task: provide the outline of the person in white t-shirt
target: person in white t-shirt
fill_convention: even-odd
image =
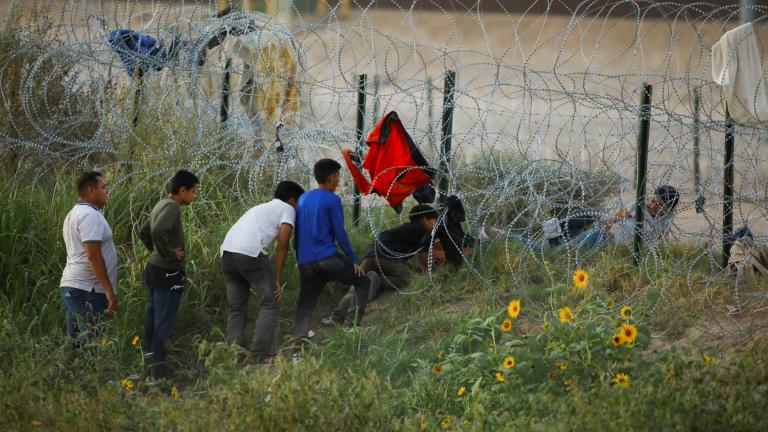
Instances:
[[[113,314],[117,311],[118,303],[116,294],[117,280],[117,255],[110,227],[101,211],[108,199],[108,190],[102,174],[95,171],[80,174],[77,183],[79,200],[66,217],[63,224],[63,236],[67,252],[67,258],[60,284],[60,291],[67,314],[67,335],[75,336],[75,322],[81,336],[87,338],[91,337],[96,333],[95,324],[105,313]]]
[[[278,315],[278,310],[282,289],[281,276],[285,263],[290,239],[295,223],[295,209],[298,199],[305,191],[293,181],[281,181],[276,187],[273,200],[251,208],[230,228],[220,249],[228,301],[227,334],[228,340],[250,350],[254,360],[260,362],[269,360]],[[246,346],[245,326],[247,319],[248,300],[251,290],[260,297],[260,308],[254,336],[250,346]],[[268,248],[277,239],[274,271],[268,259]]]
[[[643,227],[642,236],[645,242],[653,244],[662,240],[669,230],[674,214],[674,210],[679,201],[679,193],[674,186],[664,185],[658,187],[648,199],[647,205],[642,208],[643,214]],[[621,209],[610,219],[604,222],[602,226],[585,231],[572,241],[577,244],[588,249],[594,249],[606,243],[615,244],[627,244],[634,240],[636,205],[629,209]]]

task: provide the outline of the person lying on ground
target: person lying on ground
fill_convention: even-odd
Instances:
[[[296,225],[295,242],[299,265],[300,287],[293,332],[295,338],[308,338],[311,317],[321,293],[326,284],[331,281],[354,286],[357,303],[353,323],[358,324],[364,315],[367,302],[370,281],[358,263],[344,227],[344,215],[341,200],[335,193],[340,181],[341,164],[331,159],[321,159],[314,166],[314,175],[319,187],[304,194],[299,198],[296,210]],[[344,256],[337,251],[337,244],[342,248]]]
[[[591,250],[607,244],[627,244],[634,240],[636,208],[623,208],[616,212],[613,217],[599,224],[594,214],[582,211],[575,212],[562,219],[551,219],[542,224],[546,239],[542,242],[514,233],[509,233],[494,227],[484,227],[481,233],[481,239],[488,240],[503,238],[521,242],[536,254],[540,254],[553,247],[560,247],[567,244]],[[657,188],[644,208],[643,237],[646,242],[653,243],[660,241],[668,234],[675,208],[679,200],[679,193],[673,186],[665,185]]]
[[[160,200],[153,208],[148,219],[141,228],[138,235],[143,244],[152,252],[144,270],[143,278],[148,290],[147,316],[145,323],[145,330],[142,347],[146,357],[147,371],[153,378],[162,379],[167,377],[165,363],[167,352],[166,344],[173,334],[176,318],[186,281],[185,277],[186,259],[185,236],[181,216],[181,206],[191,204],[197,197],[199,179],[189,171],[180,170],[171,178],[169,186],[170,195]]]
[[[426,259],[423,263],[420,252],[428,249],[432,239],[431,235],[437,221],[438,215],[436,210],[432,206],[420,204],[413,207],[409,214],[409,222],[394,228],[381,232],[370,247],[365,252],[361,266],[370,281],[368,303],[373,301],[385,290],[400,290],[406,288],[415,273],[423,271],[426,267]],[[331,314],[321,321],[326,325],[333,325],[343,323],[355,302],[355,291],[353,287],[341,300]]]
[[[228,304],[228,311],[226,333],[228,341],[250,350],[253,359],[258,362],[263,362],[269,359],[278,317],[278,309],[282,294],[282,284],[281,279],[295,222],[295,210],[298,200],[304,191],[299,185],[291,181],[281,181],[276,187],[273,200],[251,208],[229,229],[220,250]],[[248,300],[251,290],[259,299],[260,307],[255,330],[250,347],[246,346],[245,328],[248,314]],[[277,239],[274,271],[268,259],[268,248]]]
[[[674,211],[679,201],[679,193],[673,186],[664,185],[656,188],[654,194],[648,198],[647,205],[642,208],[643,214],[643,229],[642,234],[644,241],[652,244],[662,240],[668,233],[674,215]],[[627,244],[633,241],[635,232],[635,215],[637,210],[634,206],[630,209],[624,208],[615,213],[614,217],[606,221],[600,226],[585,231],[578,235],[573,241],[580,248],[594,249],[606,244]]]
[[[91,171],[80,175],[77,181],[78,201],[65,218],[63,225],[63,236],[67,253],[67,258],[60,282],[60,292],[66,312],[66,330],[68,336],[73,337],[78,331],[82,340],[87,340],[97,335],[97,323],[106,314],[114,314],[118,309],[117,288],[117,276],[118,260],[111,229],[103,214],[103,209],[108,199],[108,189],[102,173]]]

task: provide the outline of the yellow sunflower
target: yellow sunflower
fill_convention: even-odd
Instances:
[[[711,362],[711,357],[707,354],[703,354],[703,360],[705,364],[710,364]]]
[[[134,382],[131,380],[127,378],[121,380],[121,384],[124,389],[128,391],[133,390],[134,388]]]
[[[513,300],[509,303],[507,308],[507,312],[510,318],[515,318],[519,315],[520,311],[520,300],[518,299],[514,299],[516,300]]]
[[[621,332],[620,332],[613,335],[611,340],[614,347],[615,346],[619,346],[625,343],[625,338],[623,333]]]
[[[466,390],[464,386],[462,386],[458,389],[457,394],[459,396],[463,396],[465,394]]]
[[[440,374],[442,373],[444,369],[442,365],[440,364],[434,364],[432,367],[432,372],[439,375]]]
[[[558,359],[559,360],[555,360],[555,367],[559,370],[565,370],[567,367],[567,363]]]
[[[499,382],[505,382],[505,377],[503,373],[499,371],[498,370],[495,374],[495,379]]]
[[[509,356],[504,359],[503,364],[504,368],[509,369],[515,367],[516,361],[515,357],[513,356]]]
[[[441,422],[441,427],[444,429],[450,427],[453,422],[453,421],[452,417],[445,417]]]
[[[171,389],[171,396],[173,400],[179,400],[180,398],[180,394],[176,386],[173,386]]]
[[[566,308],[562,308],[558,310],[559,316],[559,321],[566,324],[571,323],[574,318],[574,314],[569,306],[564,307]]]
[[[510,331],[512,327],[512,322],[510,319],[506,319],[502,322],[501,326],[501,330],[506,333]]]
[[[613,380],[614,384],[618,386],[618,387],[625,388],[629,387],[631,382],[629,375],[622,373],[617,373],[614,378]]]
[[[140,343],[140,339],[138,335],[136,335],[132,338],[131,343],[132,346],[136,346]]]
[[[632,324],[623,324],[621,332],[623,335],[626,343],[630,344],[634,343],[637,337],[638,333],[637,328]]]
[[[422,429],[426,429],[428,425],[428,423],[425,419],[421,419],[420,422],[420,428]]]
[[[630,319],[632,316],[632,308],[629,306],[624,306],[620,311],[620,316],[626,320]]]
[[[587,287],[589,280],[589,276],[587,272],[582,269],[577,269],[574,273],[572,278],[574,286],[580,289],[583,289]]]

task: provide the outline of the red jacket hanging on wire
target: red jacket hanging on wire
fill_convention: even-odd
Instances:
[[[434,174],[412,139],[406,131],[396,112],[393,111],[384,116],[373,130],[369,134],[366,142],[369,148],[361,167],[369,173],[370,183],[359,167],[359,162],[351,150],[343,149],[342,154],[355,183],[360,191],[366,195],[374,193],[386,198],[391,207],[400,212],[402,202],[417,189],[430,182]]]

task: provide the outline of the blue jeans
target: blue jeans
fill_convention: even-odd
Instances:
[[[156,288],[148,285],[149,296],[148,301],[144,338],[142,342],[142,349],[147,355],[147,363],[150,368],[151,375],[156,378],[162,378],[166,377],[165,361],[167,354],[166,342],[172,337],[177,314],[181,301],[182,294],[181,290],[171,290],[164,288]]]
[[[589,250],[593,250],[603,245],[608,241],[607,232],[602,228],[594,228],[582,232],[573,240],[577,245],[578,248],[586,248]]]
[[[584,248],[586,253],[592,251],[604,245],[608,240],[607,232],[602,228],[594,228],[584,231],[568,242],[575,245],[576,249],[580,252]],[[520,242],[525,246],[529,248],[534,254],[542,254],[542,248],[541,244],[517,234],[510,233],[506,235],[508,239]],[[558,246],[561,246],[566,243],[562,243]]]
[[[60,287],[62,302],[66,310],[66,327],[68,336],[75,336],[75,325],[76,323],[80,336],[86,338],[91,338],[97,334],[97,330],[96,326],[98,321],[104,314],[108,307],[107,295],[103,293],[98,293],[93,289],[89,291],[76,288],[66,287]]]

